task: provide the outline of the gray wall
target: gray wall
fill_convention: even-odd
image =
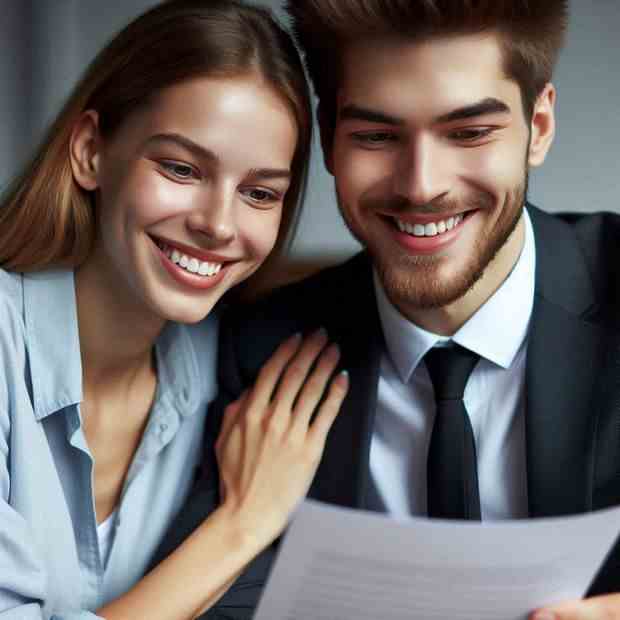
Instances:
[[[549,211],[570,210],[586,211],[609,210],[620,212],[620,158],[617,151],[620,145],[620,3],[616,0],[572,0],[572,17],[567,46],[561,57],[554,81],[558,90],[557,116],[558,130],[555,144],[545,165],[532,175],[530,200]],[[0,187],[5,185],[38,139],[82,69],[111,35],[133,17],[156,2],[149,0],[0,0]],[[350,254],[358,247],[343,226],[334,204],[332,179],[323,169],[319,148],[315,145],[308,198],[293,251],[296,257],[314,257],[320,254],[337,257]],[[280,0],[263,1],[279,12]]]

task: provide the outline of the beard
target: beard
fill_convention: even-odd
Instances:
[[[507,193],[498,218],[490,232],[477,238],[470,254],[457,272],[449,278],[441,278],[439,273],[442,257],[431,255],[411,255],[395,249],[383,240],[364,235],[349,215],[349,211],[338,194],[339,209],[346,225],[357,240],[367,248],[387,296],[396,307],[414,307],[420,309],[430,309],[448,306],[465,296],[483,276],[487,268],[510,238],[522,216],[528,188],[528,171],[526,166],[522,182]],[[415,208],[418,214],[436,214],[438,220],[445,214],[474,209],[491,210],[493,205],[493,198],[485,192],[477,192],[465,201],[443,200],[435,201],[424,208]],[[396,214],[412,207],[408,201],[401,199],[360,203],[360,210],[368,210],[378,207],[383,211]]]

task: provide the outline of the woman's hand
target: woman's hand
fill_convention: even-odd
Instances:
[[[306,494],[320,461],[327,435],[348,390],[348,377],[344,371],[329,381],[341,357],[337,345],[328,345],[325,330],[319,330],[303,341],[297,334],[285,341],[264,365],[253,388],[247,390],[225,410],[221,431],[216,444],[216,454],[220,470],[222,498],[222,507],[234,515],[245,532],[259,537],[265,546],[280,533],[293,509]],[[319,406],[322,396],[327,391],[326,396]]]

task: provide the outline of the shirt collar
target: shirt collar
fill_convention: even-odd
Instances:
[[[60,409],[78,403],[82,400],[82,372],[73,271],[68,270],[48,270],[23,274],[24,296],[24,316],[35,417],[39,420]]]
[[[510,274],[498,289],[454,335],[451,340],[503,368],[509,368],[526,337],[534,301],[536,254],[533,229],[526,209],[524,209],[525,237],[524,245],[518,260]],[[390,302],[375,271],[373,275],[379,314],[389,354],[403,382],[407,382],[428,350],[446,339],[423,329],[406,319]]]

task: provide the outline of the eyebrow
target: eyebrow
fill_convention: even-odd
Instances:
[[[220,161],[215,153],[184,136],[176,133],[160,133],[149,137],[146,143],[147,145],[159,142],[171,142],[187,150],[199,158],[215,161]],[[248,176],[257,177],[266,180],[283,178],[288,180],[291,176],[291,171],[287,169],[267,168],[254,168],[249,171]]]
[[[443,124],[459,120],[463,120],[479,116],[493,114],[504,114],[512,112],[510,108],[505,102],[495,98],[486,98],[482,100],[456,109],[452,111],[437,117],[433,120],[433,124]],[[403,119],[375,110],[354,104],[349,104],[342,107],[339,113],[340,120],[359,120],[373,123],[397,126],[401,126],[406,123]]]
[[[511,111],[510,107],[504,102],[495,98],[486,98],[478,102],[461,107],[450,112],[436,117],[434,121],[435,124],[442,124],[451,122],[485,115],[496,114],[509,114]]]
[[[146,146],[159,142],[166,142],[173,143],[192,153],[196,156],[205,159],[217,160],[216,154],[188,138],[180,134],[174,133],[160,133],[149,137],[146,142]]]
[[[264,180],[283,179],[291,179],[291,174],[290,170],[286,169],[262,168],[254,168],[249,171],[248,176],[251,177],[256,177],[260,178]]]
[[[340,120],[358,120],[381,124],[393,125],[397,126],[404,125],[404,121],[396,117],[374,110],[353,104],[349,104],[342,107],[339,113]]]

